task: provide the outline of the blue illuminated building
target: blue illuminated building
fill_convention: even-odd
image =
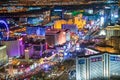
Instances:
[[[26,28],[26,32],[28,35],[32,35],[32,34],[40,36],[41,34],[41,36],[45,36],[45,27],[39,26],[31,26],[33,27],[28,27]]]
[[[36,26],[37,25],[41,24],[43,21],[43,19],[39,19],[38,17],[28,17],[28,23]]]

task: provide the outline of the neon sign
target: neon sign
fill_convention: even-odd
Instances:
[[[85,59],[80,59],[78,62],[78,64],[85,64]]]
[[[120,61],[120,56],[110,56],[110,61]]]
[[[91,58],[91,62],[95,62],[102,61],[102,57],[93,57],[95,58]]]
[[[4,20],[0,20],[0,23],[4,24],[6,28],[7,31],[6,32],[7,36],[6,37],[7,41],[9,37],[9,30],[8,25]]]

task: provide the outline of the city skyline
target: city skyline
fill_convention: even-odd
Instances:
[[[83,0],[82,1],[76,0],[47,0],[43,1],[39,0],[38,1],[34,0],[15,0],[11,1],[9,0],[3,1],[5,2],[0,1],[1,6],[0,7],[0,79],[3,80],[119,80],[120,78],[120,20],[120,11],[119,0],[88,0],[87,1]]]

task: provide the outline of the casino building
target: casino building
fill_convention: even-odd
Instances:
[[[114,80],[112,79],[116,80],[120,79],[120,55],[114,54],[104,53],[100,53],[102,54],[97,54],[89,56],[77,57],[76,60],[76,80]]]
[[[6,50],[6,46],[4,45],[0,45],[0,66],[1,66],[8,62],[8,58]]]

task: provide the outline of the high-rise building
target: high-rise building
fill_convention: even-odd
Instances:
[[[58,41],[58,32],[60,31],[56,30],[47,30],[46,32],[45,39],[46,37],[46,41],[48,45],[48,46],[52,46],[57,45]]]
[[[120,36],[120,25],[117,25],[113,26],[107,26],[106,29],[106,37],[107,41],[111,36]]]
[[[111,46],[116,50],[120,51],[120,36],[113,36],[107,41],[107,45],[110,45]]]
[[[111,79],[117,80],[115,79],[120,78],[119,75],[120,77],[120,65],[119,67],[120,63],[120,55],[114,54],[105,53],[103,54],[99,54],[88,56],[84,57],[86,56],[76,58],[76,80],[113,80]]]
[[[74,23],[78,28],[79,29],[83,29],[86,23],[86,20],[82,19],[83,15],[81,14],[77,15],[79,16],[74,17]]]
[[[58,45],[61,45],[65,43],[66,41],[66,32],[62,30],[58,33]]]
[[[3,46],[0,45],[0,66],[3,65],[8,62],[8,57],[6,51],[6,46],[5,45]]]
[[[16,40],[18,39],[16,39],[14,40],[3,41],[3,44],[7,45],[6,46],[7,55],[10,57],[16,57],[20,56],[24,54],[24,48],[22,47],[24,47],[22,43],[21,39]]]
[[[70,30],[66,29],[65,31],[66,33],[66,41],[70,41],[70,36],[71,38],[70,34]]]
[[[26,49],[25,52],[25,60],[28,61],[29,59],[29,50]]]
[[[46,42],[47,42],[49,46],[60,45],[61,45],[66,42],[66,32],[63,30],[58,30],[52,29],[54,30],[47,30],[46,33],[45,38],[46,36]]]

